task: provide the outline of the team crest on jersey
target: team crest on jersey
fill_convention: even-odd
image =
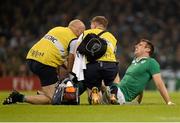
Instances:
[[[142,64],[146,62],[146,60],[139,61],[139,62],[135,60],[134,61],[133,59],[132,64],[137,65],[137,63],[138,63]]]
[[[137,61],[133,60],[132,63],[133,64]]]
[[[142,60],[141,63],[142,64],[146,62],[146,60]]]

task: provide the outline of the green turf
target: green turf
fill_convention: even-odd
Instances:
[[[165,105],[161,97],[158,92],[145,92],[144,94],[143,103],[140,105],[122,105],[124,106],[116,105],[88,105],[86,99],[86,94],[84,94],[81,98],[81,105],[71,106],[66,106],[36,105],[32,105],[24,103],[25,104],[3,105],[2,106],[2,102],[5,97],[8,96],[8,92],[0,92],[0,121],[6,121],[13,122],[11,121],[21,122],[19,121],[26,122],[36,122],[34,121],[41,122],[59,121],[64,122],[70,121],[79,122],[116,122],[123,121],[123,122],[127,121],[131,122],[132,121],[139,121],[137,122],[144,121],[155,121],[159,122],[159,121],[163,122],[168,121],[180,121],[180,92],[172,93],[170,93],[171,96],[173,100],[176,104],[175,106],[169,106]],[[24,92],[27,94],[32,94],[35,92]]]

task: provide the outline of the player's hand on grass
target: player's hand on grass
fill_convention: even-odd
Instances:
[[[176,104],[170,101],[166,104],[169,105],[174,105]]]

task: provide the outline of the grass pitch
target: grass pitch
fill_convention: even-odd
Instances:
[[[12,122],[127,122],[147,122],[145,121],[152,122],[154,121],[159,122],[169,122],[176,121],[176,122],[180,121],[180,92],[176,92],[170,93],[170,95],[172,99],[176,104],[175,106],[169,106],[165,105],[163,100],[158,92],[154,91],[156,92],[146,92],[144,93],[144,97],[141,105],[105,105],[88,105],[86,93],[84,93],[81,97],[81,105],[73,105],[75,106],[69,105],[61,105],[57,106],[47,105],[33,105],[25,103],[21,104],[6,105],[2,105],[4,98],[8,96],[10,92],[0,92],[0,122],[7,122],[5,121]],[[35,94],[35,92],[23,92],[26,94]]]

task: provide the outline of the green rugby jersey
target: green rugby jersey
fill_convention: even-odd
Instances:
[[[154,58],[146,57],[147,58],[142,58],[138,60],[137,59],[133,60],[131,64],[128,68],[125,75],[122,79],[119,85],[117,86],[119,86],[121,90],[124,95],[126,101],[129,102],[136,98],[137,95],[143,91],[147,83],[152,79],[152,75],[159,73],[160,73],[160,68],[159,64]]]

